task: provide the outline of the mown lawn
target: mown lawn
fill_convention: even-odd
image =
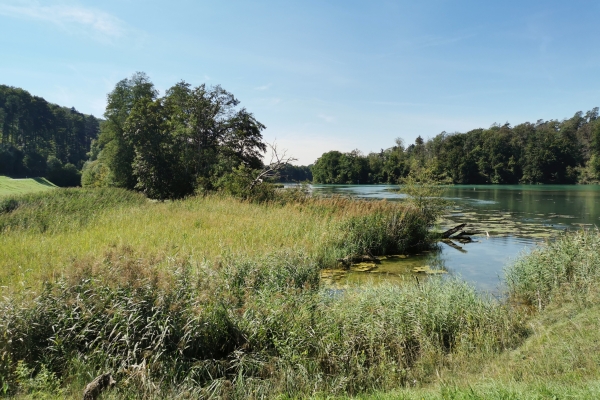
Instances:
[[[0,197],[38,192],[50,190],[56,188],[56,186],[44,178],[13,179],[5,176],[0,176]]]

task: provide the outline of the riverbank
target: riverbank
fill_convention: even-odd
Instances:
[[[5,394],[29,397],[79,398],[86,383],[99,374],[110,370],[119,384],[103,398],[143,397],[148,398],[283,398],[369,395],[374,398],[477,398],[475,393],[507,393],[517,387],[524,395],[558,380],[592,386],[596,369],[579,370],[569,375],[568,368],[594,361],[592,347],[573,347],[593,339],[594,332],[582,331],[582,339],[561,336],[571,321],[582,326],[597,313],[595,297],[596,273],[600,243],[596,232],[566,237],[513,267],[509,285],[511,302],[484,297],[464,281],[432,279],[338,291],[321,286],[320,271],[324,264],[352,251],[386,252],[388,246],[423,245],[426,231],[417,211],[405,205],[340,199],[308,200],[294,199],[271,205],[244,203],[225,197],[204,197],[169,203],[149,202],[135,193],[117,190],[87,191],[79,189],[18,199],[0,217],[3,247],[12,261],[1,267],[28,265],[2,276],[4,299],[0,304],[0,375]]]

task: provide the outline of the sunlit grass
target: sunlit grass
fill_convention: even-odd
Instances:
[[[135,194],[118,190],[62,189],[51,196],[41,195],[6,200],[6,212],[0,214],[0,250],[0,285],[7,287],[19,284],[27,286],[68,273],[77,259],[100,258],[111,248],[129,246],[140,257],[159,261],[174,257],[189,257],[198,262],[207,261],[213,262],[223,255],[261,256],[284,249],[309,254],[319,259],[323,266],[353,252],[382,252],[376,247],[384,233],[395,247],[388,243],[389,250],[407,250],[408,246],[425,245],[426,230],[420,228],[418,211],[409,207],[383,201],[377,202],[354,201],[346,199],[315,199],[283,204],[255,204],[221,196],[196,197],[172,202],[150,202]],[[391,215],[389,225],[387,229],[385,215]],[[364,226],[371,226],[370,233],[365,230]],[[374,218],[378,225],[370,222]]]
[[[13,179],[5,176],[0,176],[0,197],[39,192],[56,188],[56,186],[44,178]]]
[[[192,256],[199,260],[213,260],[224,252],[232,252],[248,255],[266,254],[282,247],[313,250],[318,246],[320,234],[326,230],[329,219],[292,208],[266,207],[237,201],[233,199],[216,198],[199,198],[173,203],[150,203],[140,206],[103,210],[86,225],[78,229],[69,229],[43,233],[20,230],[3,233],[1,240],[3,256],[0,260],[1,282],[5,285],[19,281],[32,282],[53,274],[59,274],[67,270],[76,259],[103,255],[109,248],[126,245],[132,247],[140,257],[164,259],[171,256]]]

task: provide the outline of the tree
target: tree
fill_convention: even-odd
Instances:
[[[137,73],[130,79],[122,80],[109,95],[109,103],[105,114],[107,121],[102,126],[102,134],[92,147],[91,157],[97,154],[97,159],[86,165],[90,172],[84,174],[86,184],[97,185],[99,177],[106,180],[105,184],[140,190],[150,197],[158,199],[178,198],[191,194],[196,190],[214,190],[223,176],[242,166],[250,171],[262,168],[261,154],[266,149],[261,132],[265,127],[243,108],[237,109],[239,101],[230,93],[219,87],[193,86],[181,81],[169,89],[161,98],[146,75]],[[108,168],[109,174],[103,173]]]
[[[105,165],[110,172],[106,177],[107,181],[103,185],[108,185],[133,189],[137,183],[132,168],[135,152],[132,144],[125,136],[124,126],[135,104],[144,99],[154,100],[159,94],[146,74],[137,71],[131,78],[121,80],[107,96],[107,106],[104,114],[106,121],[101,127],[101,131],[98,141],[102,150],[98,157],[99,162]]]

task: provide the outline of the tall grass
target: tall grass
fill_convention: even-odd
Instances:
[[[104,189],[64,189],[48,192],[36,193],[0,198],[0,232],[13,231],[26,231],[40,233],[79,229],[87,225],[90,221],[102,217],[102,213],[108,209],[140,206],[147,202],[145,197],[137,193],[121,189]]]
[[[594,299],[597,294],[597,287],[600,282],[600,235],[597,230],[583,230],[565,234],[558,239],[543,246],[522,257],[506,269],[505,273],[507,285],[510,293],[514,298],[523,300],[541,310],[549,304],[558,295],[563,296],[568,295],[579,301]]]
[[[506,308],[496,302],[480,298],[470,286],[456,281],[446,282],[432,280],[422,285],[408,284],[404,287],[384,286],[340,293],[319,288],[319,267],[309,258],[283,252],[260,259],[223,259],[216,265],[197,265],[185,260],[172,260],[169,270],[159,269],[132,255],[128,249],[118,249],[101,263],[82,266],[80,275],[45,284],[43,291],[33,299],[15,298],[1,302],[0,321],[3,382],[11,393],[18,390],[15,362],[38,369],[45,368],[64,381],[81,381],[87,372],[91,375],[110,369],[122,383],[119,387],[121,395],[134,393],[147,397],[179,396],[246,398],[261,392],[264,397],[312,395],[320,393],[355,393],[430,380],[435,369],[443,366],[450,354],[476,350],[494,353],[514,345],[519,338],[519,325]]]
[[[0,253],[0,286],[26,286],[41,280],[50,280],[77,268],[77,260],[100,257],[108,250],[117,246],[129,246],[141,257],[162,260],[175,256],[189,256],[199,260],[215,261],[226,253],[259,257],[285,248],[314,256],[323,268],[336,263],[336,259],[355,253],[373,253],[378,254],[416,250],[427,244],[427,230],[419,225],[420,214],[417,209],[395,203],[359,201],[338,198],[326,199],[299,198],[281,203],[255,204],[221,196],[196,197],[172,202],[148,202],[138,194],[114,189],[60,189],[49,194],[18,197],[7,200],[12,202],[0,216]]]

